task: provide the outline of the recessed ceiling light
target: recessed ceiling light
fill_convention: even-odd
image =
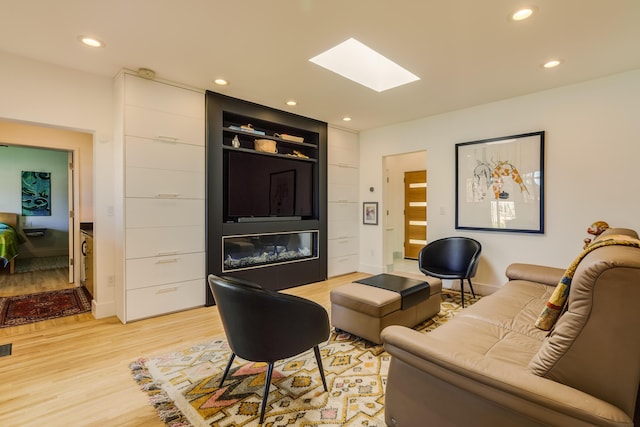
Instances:
[[[288,100],[286,103],[287,105],[292,106],[296,106],[297,104],[298,103],[294,100]]]
[[[550,69],[550,68],[554,68],[560,65],[561,64],[561,60],[550,60],[543,64],[543,68]]]
[[[511,19],[514,21],[521,21],[529,18],[534,14],[535,10],[535,8],[531,7],[527,7],[519,9],[518,10],[511,14]]]
[[[336,46],[308,60],[342,76],[376,91],[380,92],[421,79],[420,78],[357,40],[351,38]]]
[[[228,85],[228,81],[224,79],[220,78],[216,79],[214,81],[215,84],[222,86]]]
[[[343,117],[343,118],[342,120],[346,122],[348,122],[352,120],[351,117]]]
[[[103,42],[95,38],[87,36],[80,36],[77,38],[81,41],[80,42],[87,46],[92,47],[104,47],[105,45]]]

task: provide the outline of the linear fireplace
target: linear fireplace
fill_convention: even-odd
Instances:
[[[263,267],[273,265],[304,261],[318,258],[318,230],[303,231],[237,235],[222,237],[223,252],[223,272],[236,271]]]

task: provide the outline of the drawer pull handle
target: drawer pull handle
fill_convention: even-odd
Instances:
[[[172,258],[170,259],[165,259],[156,261],[156,264],[163,264],[179,262],[177,258]]]
[[[178,253],[178,251],[167,251],[165,252],[158,252],[156,256],[166,256],[177,255]]]
[[[178,291],[178,288],[176,287],[172,287],[174,288],[168,288],[162,289],[157,291],[156,294],[160,294],[174,292]]]
[[[155,138],[158,140],[166,142],[179,142],[180,140],[180,138],[162,135],[159,135]]]
[[[179,197],[179,194],[177,193],[158,193],[156,196],[156,198],[175,198]]]

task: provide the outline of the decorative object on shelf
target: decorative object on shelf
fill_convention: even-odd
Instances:
[[[254,149],[257,151],[262,152],[273,153],[277,153],[277,149],[276,142],[272,140],[268,139],[257,139],[255,140],[254,141]]]
[[[588,226],[587,233],[597,237],[601,234],[607,229],[610,228],[607,222],[603,221],[597,221]],[[583,240],[584,244],[583,249],[585,249],[591,243],[592,239],[590,238],[586,238]]]
[[[254,129],[252,124],[247,124],[246,125],[236,126],[233,125],[229,126],[229,129],[233,130],[246,132],[255,134],[260,135],[266,135],[266,132]]]
[[[544,131],[501,137],[456,144],[456,196],[455,229],[534,233],[544,233],[543,212],[544,202]]]
[[[51,172],[43,172],[21,171],[22,191],[22,216],[51,216]]]
[[[235,148],[239,148],[240,146],[240,142],[237,135],[235,135],[232,141],[232,146]]]
[[[302,137],[294,136],[292,135],[275,133],[274,136],[282,139],[288,141],[296,142],[300,143],[304,142],[304,138]]]
[[[378,225],[378,202],[363,202],[363,224],[374,225]]]
[[[310,157],[306,155],[297,150],[293,150],[293,156],[300,158],[304,158],[308,159]]]

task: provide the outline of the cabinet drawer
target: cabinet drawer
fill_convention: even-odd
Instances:
[[[126,197],[148,197],[204,199],[205,195],[205,176],[204,172],[195,172],[129,167],[126,168]]]
[[[349,184],[338,184],[335,183],[328,185],[327,193],[329,202],[352,202],[357,203],[358,199],[358,188],[357,184],[347,183]]]
[[[327,136],[328,138],[328,164],[356,167],[359,167],[359,138],[357,134],[329,127]]]
[[[328,181],[329,187],[334,184],[344,184],[358,186],[359,173],[359,169],[352,167],[334,165],[328,164]]]
[[[359,153],[357,149],[353,149],[338,147],[331,147],[331,145],[328,149],[328,164],[358,168],[359,166]]]
[[[127,198],[125,201],[126,228],[141,228],[204,225],[205,217],[205,201],[200,199],[192,199],[156,198],[152,199],[140,198]]]
[[[203,252],[192,254],[185,254],[148,258],[130,259],[125,261],[126,270],[125,275],[128,290],[135,289],[164,284],[176,283],[186,281],[198,279],[204,279],[205,273],[205,254]]]
[[[198,226],[178,227],[146,228],[137,228],[127,229],[125,239],[127,259],[162,256],[168,256],[187,253],[205,252],[205,229],[203,225]]]
[[[203,119],[169,113],[133,106],[125,106],[125,135],[141,137],[165,141],[204,146],[204,139],[205,125]]]
[[[140,78],[135,76],[125,75],[125,104],[157,110],[175,114],[184,115],[204,119],[205,107],[204,93],[199,92],[155,81]]]
[[[328,239],[328,257],[332,258],[358,254],[358,240],[354,237],[349,238],[335,239]]]
[[[185,144],[169,141],[163,141],[129,136],[126,139],[126,165],[136,167],[151,168],[199,172],[205,172],[205,153],[204,146],[198,146]]]
[[[345,274],[355,272],[358,270],[358,255],[350,255],[342,257],[329,258],[327,268],[328,277],[331,277]]]
[[[359,229],[359,223],[351,220],[345,220],[341,221],[327,221],[327,235],[328,239],[343,239],[349,237],[357,237]]]
[[[329,221],[334,221],[338,220],[343,221],[347,220],[354,221],[358,225],[360,218],[360,208],[358,203],[348,202],[328,202],[328,215],[327,217]]]
[[[139,319],[173,312],[201,306],[205,305],[205,278],[202,279],[145,288],[126,291],[126,315],[127,321],[131,321]]]

